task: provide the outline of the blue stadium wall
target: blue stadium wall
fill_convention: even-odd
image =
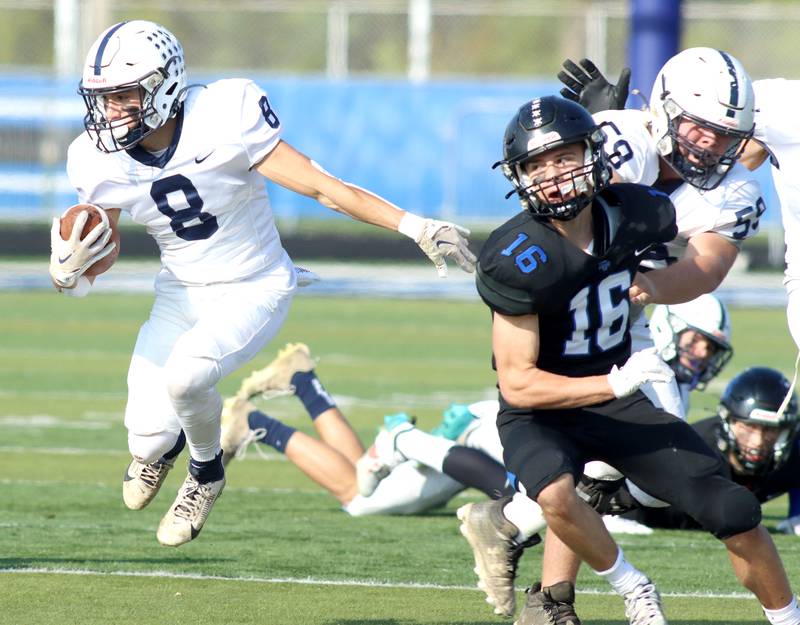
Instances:
[[[283,126],[283,138],[337,176],[367,188],[405,208],[429,215],[472,223],[498,223],[518,210],[516,199],[502,199],[509,187],[501,173],[490,166],[501,157],[501,139],[506,124],[521,103],[536,96],[557,93],[557,82],[442,81],[414,84],[399,80],[359,80],[331,81],[321,78],[259,77],[255,79],[266,90]],[[0,77],[0,137],[18,137],[27,130],[31,136],[53,128],[66,138],[82,132],[83,103],[75,91],[77,80],[60,82],[45,78]],[[46,168],[39,160],[13,158],[14,150],[0,151],[0,220],[43,220],[75,202],[64,172],[63,149]],[[276,215],[289,219],[328,217],[334,214],[314,202],[272,185],[271,194]],[[767,222],[779,223],[777,205],[765,215]],[[214,77],[203,77],[199,82],[210,82]]]

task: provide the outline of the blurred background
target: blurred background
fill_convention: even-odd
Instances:
[[[588,57],[613,81],[623,66],[636,62],[650,48],[631,52],[635,10],[680,10],[680,24],[653,23],[648,27],[673,29],[680,48],[702,45],[721,48],[739,57],[753,78],[800,76],[796,53],[800,18],[800,0],[766,1],[612,0],[197,0],[192,1],[21,0],[0,2],[0,231],[0,255],[41,252],[30,247],[47,244],[41,226],[77,200],[64,173],[67,144],[82,131],[83,102],[76,94],[84,54],[106,26],[125,19],[150,19],[168,26],[183,43],[191,82],[203,83],[226,77],[251,77],[266,90],[284,128],[284,138],[341,178],[368,188],[411,211],[463,223],[479,231],[492,229],[519,209],[515,199],[504,200],[508,182],[490,166],[500,157],[500,139],[506,123],[522,101],[559,90],[555,76],[564,59]],[[345,228],[339,217],[315,203],[276,187],[270,189],[281,232],[289,239],[296,232]],[[760,172],[768,205],[761,239],[746,246],[752,267],[780,267],[784,261],[779,211],[766,169]],[[125,256],[153,253],[153,249],[126,236]],[[649,84],[638,84],[635,66],[633,85],[649,96]],[[628,104],[644,105],[643,97]]]

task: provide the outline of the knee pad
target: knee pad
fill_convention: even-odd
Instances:
[[[201,398],[216,385],[220,378],[219,369],[216,362],[210,358],[182,356],[174,356],[169,358],[164,368],[164,372],[167,391],[173,403],[188,402]]]
[[[174,448],[180,434],[180,432],[172,432],[165,431],[146,435],[141,435],[130,432],[128,434],[128,444],[130,453],[141,462],[147,464],[151,464],[160,458],[166,453]]]
[[[709,531],[718,539],[724,539],[750,530],[756,527],[761,521],[761,505],[753,494],[743,487],[721,478],[716,479],[725,483],[721,486],[717,486],[713,491],[708,490],[704,492],[698,488],[698,496],[704,501],[702,518],[695,518],[705,529]]]

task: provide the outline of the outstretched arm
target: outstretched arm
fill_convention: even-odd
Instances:
[[[476,259],[468,247],[468,230],[452,223],[423,218],[403,210],[367,190],[334,177],[317,164],[282,140],[256,167],[257,171],[272,181],[300,194],[313,198],[325,206],[359,221],[398,231],[413,239],[436,266],[441,277],[447,276],[447,269],[444,258],[451,257],[464,271],[473,272]]]

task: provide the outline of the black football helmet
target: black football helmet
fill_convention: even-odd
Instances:
[[[792,393],[784,411],[780,414],[780,408],[790,391],[791,384],[779,371],[765,367],[752,367],[744,371],[731,380],[722,395],[718,410],[722,423],[720,447],[723,451],[732,451],[746,474],[754,475],[764,474],[776,470],[786,461],[797,436],[800,420],[796,395]],[[770,449],[745,449],[735,435],[732,427],[736,421],[771,429],[776,437]]]
[[[529,101],[521,107],[506,127],[503,143],[503,159],[494,164],[493,168],[499,166],[514,188],[505,198],[518,193],[523,208],[539,216],[568,220],[578,215],[580,211],[591,203],[594,196],[608,185],[611,174],[603,149],[604,135],[587,110],[577,103],[558,96],[547,96]],[[533,157],[563,145],[581,142],[585,147],[583,165],[553,178],[533,181],[526,173],[523,164]],[[559,190],[560,201],[553,202],[543,201],[537,192],[554,187]],[[565,194],[573,197],[564,198]]]

